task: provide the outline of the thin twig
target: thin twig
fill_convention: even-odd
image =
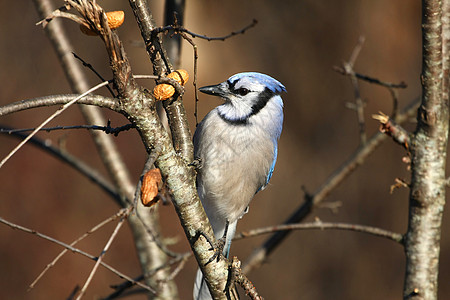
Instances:
[[[84,67],[86,67],[92,71],[102,82],[103,82],[107,80],[103,78],[100,73],[99,74],[91,64],[86,62],[79,56],[74,52],[72,52],[73,56],[77,59],[82,63]],[[110,85],[107,85],[106,87],[114,99],[116,96]]]
[[[253,237],[265,234],[272,233],[279,231],[292,230],[303,230],[318,229],[323,230],[327,229],[342,230],[347,230],[365,233],[375,236],[380,237],[386,238],[401,244],[403,243],[403,235],[398,233],[393,232],[379,228],[371,226],[360,225],[356,224],[338,223],[315,221],[315,222],[296,224],[288,224],[278,225],[262,228],[245,231],[238,234],[233,238],[236,240],[241,239],[249,237]]]
[[[181,255],[181,260],[177,266],[175,268],[169,275],[166,280],[163,281],[165,282],[169,281],[174,280],[174,279],[184,267],[190,256],[191,255],[183,255],[182,257]]]
[[[261,297],[252,283],[248,278],[243,272],[241,268],[241,262],[236,258],[238,257],[233,257],[231,265],[231,281],[233,281],[239,284],[244,290],[247,296],[254,300],[263,300],[263,297]],[[230,282],[231,286],[232,282]]]
[[[40,124],[33,132],[29,135],[17,146],[0,162],[0,168],[30,139],[42,128],[56,117],[66,110],[68,108],[77,101],[83,97],[96,90],[108,84],[110,82],[106,81],[99,84],[77,97],[72,100],[63,106],[54,113]]]
[[[398,92],[396,89],[389,87],[388,88],[388,89],[391,94],[392,99],[393,101],[393,105],[391,114],[391,118],[395,120],[396,120],[397,115],[398,111]]]
[[[193,49],[194,57],[194,81],[193,79],[194,93],[195,102],[194,109],[195,125],[197,128],[198,122],[198,100],[199,102],[198,95],[197,83],[198,65],[198,49],[197,45],[193,42],[193,40],[188,37],[185,33],[180,33],[180,36],[184,38],[188,43],[190,43]]]
[[[130,213],[132,209],[131,207],[126,210],[126,212],[121,217],[113,232],[110,237],[105,246],[98,257],[96,262],[89,275],[85,283],[77,297],[76,300],[80,300],[85,293],[89,285],[92,280],[94,275],[100,264],[102,262],[105,255],[117,235],[125,220],[129,213]]]
[[[0,116],[2,116],[13,113],[34,108],[42,107],[46,107],[66,104],[74,99],[74,98],[79,96],[79,94],[66,94],[62,95],[55,95],[33,98],[14,102],[0,107]],[[78,100],[76,104],[91,105],[106,108],[118,112],[120,112],[119,102],[115,99],[98,95],[86,95]]]
[[[364,36],[360,36],[358,40],[358,42],[353,51],[347,63],[351,68],[352,70],[360,53],[362,49],[362,47],[365,41],[365,37]]]
[[[101,222],[89,230],[70,244],[70,246],[74,246],[79,242],[102,227],[111,222],[122,216],[126,210],[127,209],[121,209],[120,211],[107,219]],[[37,283],[49,269],[53,267],[64,254],[68,252],[68,251],[67,247],[66,249],[62,250],[45,268],[29,286],[27,290],[32,290]]]
[[[349,70],[345,67],[334,66],[333,69],[340,74],[349,76],[352,78],[356,78],[370,83],[379,85],[388,89],[392,97],[393,103],[393,109],[391,115],[391,117],[395,119],[397,114],[398,106],[398,100],[397,89],[402,88],[407,88],[407,84],[403,82],[397,84],[381,81],[378,79],[374,78],[354,72],[354,69]]]
[[[27,233],[32,234],[49,241],[65,248],[75,253],[79,254],[88,258],[95,261],[98,258],[90,254],[51,237],[34,230],[15,224],[4,219],[0,216],[0,222],[12,228],[13,229],[17,229]],[[103,262],[99,263],[104,267],[112,272],[118,276],[129,281],[134,284],[138,285],[146,290],[155,294],[156,292],[150,287],[144,284],[135,281],[131,278],[115,269],[111,266]]]
[[[353,86],[355,102],[353,106],[357,113],[357,117],[359,126],[360,140],[361,145],[365,144],[367,140],[365,129],[365,125],[364,108],[365,104],[361,97],[359,85],[353,68],[357,58],[362,48],[365,39],[362,35],[358,41],[358,42],[353,51],[349,60],[343,63],[343,66],[346,72],[349,74],[352,86]]]
[[[107,126],[91,125],[81,125],[65,126],[45,127],[40,129],[39,131],[46,131],[48,132],[58,130],[70,130],[77,129],[98,130],[103,131],[107,134],[112,134],[117,137],[119,133],[123,131],[127,131],[135,127],[133,124],[126,124],[122,126],[116,127],[112,127],[108,123]],[[18,129],[4,128],[0,128],[0,133],[10,134],[17,133],[21,133],[35,130],[37,128],[22,128]]]
[[[379,85],[384,87],[391,88],[400,89],[404,89],[408,87],[408,85],[404,82],[403,81],[399,83],[393,83],[379,80],[379,79],[366,75],[356,72],[354,74],[357,78],[367,82],[370,83]],[[338,66],[334,66],[333,69],[337,72],[343,75],[350,75],[345,69],[345,68]]]
[[[180,255],[179,254],[168,249],[162,242],[159,238],[154,232],[144,221],[142,217],[136,209],[136,215],[143,225],[148,235],[151,236],[152,241],[154,241],[158,248],[168,256],[171,257],[177,257]]]
[[[169,268],[173,265],[179,263],[192,257],[193,253],[191,252],[186,252],[173,259],[172,259],[165,264],[159,267],[149,271],[146,275],[151,276],[155,274],[161,270]],[[133,286],[133,283],[129,282],[130,281],[125,281],[125,282],[112,286],[111,287],[115,289],[115,291],[109,295],[102,299],[105,300],[110,299],[114,299],[123,294],[125,291]],[[135,281],[140,281],[144,279],[144,275],[137,276],[139,277],[134,278]],[[167,282],[169,278],[167,278],[163,281]]]
[[[207,40],[208,41],[224,41],[227,39],[237,35],[243,34],[248,30],[251,28],[256,26],[258,22],[256,19],[253,19],[251,24],[248,25],[237,31],[234,31],[224,36],[218,37],[209,37],[205,35],[202,35],[192,32],[181,26],[171,25],[156,28],[153,30],[157,33],[165,32],[171,30],[172,30],[176,33],[186,33],[190,35],[194,38],[198,38]]]
[[[44,28],[54,19],[59,17],[62,18],[66,18],[71,20],[81,25],[89,26],[82,18],[76,15],[69,13],[65,12],[71,7],[67,5],[55,10],[48,16],[44,19],[36,23],[35,25],[40,25]]]
[[[133,78],[138,79],[154,79],[158,80],[161,79],[161,76],[151,75],[133,75]]]
[[[373,116],[371,117],[381,122],[380,132],[384,133],[392,137],[395,142],[403,146],[408,151],[411,144],[411,140],[410,133],[403,128],[387,115],[381,112],[378,114],[371,115]]]

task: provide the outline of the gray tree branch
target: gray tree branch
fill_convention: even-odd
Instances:
[[[53,106],[66,104],[75,98],[79,96],[79,94],[67,94],[63,95],[57,95],[47,96],[30,99],[23,100],[11,103],[0,107],[0,116],[2,116],[13,113],[33,108]],[[98,95],[89,95],[84,97],[83,97],[77,101],[77,104],[91,105],[109,109],[120,113],[120,107],[117,100],[110,98]],[[96,123],[99,124],[105,124],[103,123]]]
[[[406,270],[403,295],[404,299],[437,299],[441,225],[446,193],[445,186],[445,174],[449,116],[448,103],[448,2],[444,1],[445,12],[443,9],[443,2],[436,0],[422,0],[422,26],[423,58],[421,79],[422,83],[422,102],[417,115],[418,124],[411,140],[411,167],[412,173],[409,206],[409,219],[408,228],[405,238]],[[445,24],[445,32],[443,36],[443,16]]]

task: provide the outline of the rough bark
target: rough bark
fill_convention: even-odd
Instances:
[[[405,240],[406,262],[406,269],[403,299],[437,299],[438,285],[438,273],[442,217],[445,201],[445,173],[448,130],[448,85],[443,81],[444,75],[444,65],[447,78],[448,77],[447,58],[443,65],[442,18],[442,2],[435,0],[423,0],[422,4],[423,16],[422,14],[423,62],[421,78],[422,82],[422,103],[418,111],[418,124],[411,141],[412,174],[409,207],[409,222]]]

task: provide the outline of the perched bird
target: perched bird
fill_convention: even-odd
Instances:
[[[194,135],[194,157],[200,161],[197,176],[197,187],[198,193],[210,222],[216,238],[225,238],[223,253],[228,258],[231,242],[235,233],[237,222],[248,210],[248,206],[254,195],[268,184],[273,172],[277,157],[277,144],[282,130],[283,114],[283,103],[279,93],[286,91],[284,86],[278,81],[267,75],[254,72],[247,72],[234,75],[227,80],[219,84],[200,88],[200,92],[221,97],[225,102],[208,113],[198,126]],[[194,299],[212,299],[200,270],[198,270],[194,290]]]

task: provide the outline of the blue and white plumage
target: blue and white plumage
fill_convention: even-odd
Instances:
[[[226,102],[208,113],[198,126],[194,135],[194,154],[196,159],[200,159],[201,163],[197,176],[197,190],[216,237],[222,238],[228,220],[229,224],[223,254],[228,256],[232,238],[235,233],[237,222],[246,212],[249,204],[254,195],[268,184],[273,172],[277,156],[277,144],[282,130],[283,114],[283,104],[280,94],[286,89],[281,83],[267,75],[254,72],[246,72],[234,75],[224,82],[217,85],[203,87],[198,90],[204,93],[221,97]],[[199,269],[194,289],[194,299],[212,299],[200,270]]]

